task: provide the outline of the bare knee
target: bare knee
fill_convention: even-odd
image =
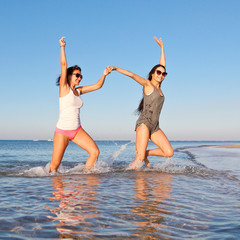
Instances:
[[[171,157],[174,155],[174,152],[172,148],[168,149],[168,150],[164,152],[164,157],[170,158]]]
[[[100,153],[99,149],[98,148],[98,147],[94,148],[90,151],[89,155],[90,153],[90,157],[91,156],[95,158],[98,158]]]

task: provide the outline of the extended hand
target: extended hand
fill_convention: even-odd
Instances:
[[[163,43],[161,38],[159,39],[158,40],[155,36],[154,38],[155,40],[161,48],[163,47]]]
[[[62,46],[65,47],[66,43],[66,41],[64,39],[67,37],[63,37],[59,40],[60,46],[61,48]]]

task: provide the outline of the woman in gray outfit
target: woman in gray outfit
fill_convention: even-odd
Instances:
[[[146,166],[151,166],[147,158],[149,156],[173,157],[173,150],[171,145],[165,134],[163,132],[159,127],[159,118],[160,114],[163,104],[164,100],[164,96],[162,92],[161,87],[162,82],[167,75],[166,70],[166,63],[165,58],[164,47],[161,37],[159,40],[155,37],[156,42],[157,42],[161,49],[160,64],[153,67],[148,76],[148,79],[143,78],[127,70],[122,69],[118,67],[112,67],[112,70],[115,70],[129,77],[130,77],[143,86],[143,98],[138,108],[140,115],[136,123],[136,154],[135,158],[129,166],[129,169],[135,169],[141,167],[143,161],[145,161]],[[149,138],[158,148],[147,150]]]

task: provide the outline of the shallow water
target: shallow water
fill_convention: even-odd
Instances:
[[[154,239],[239,239],[240,232],[240,149],[224,149],[211,145],[219,145],[232,144],[232,142],[171,142],[175,152],[173,159],[153,157],[149,158],[151,165],[150,169],[143,167],[138,170],[127,170],[128,164],[133,160],[135,152],[135,146],[133,142],[127,141],[97,141],[101,154],[95,169],[88,172],[82,170],[88,155],[71,142],[66,152],[59,173],[49,176],[47,166],[51,158],[52,142],[44,141],[0,141],[0,184],[1,188],[0,201],[0,239]],[[149,147],[155,147],[150,142]]]

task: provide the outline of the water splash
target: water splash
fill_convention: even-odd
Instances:
[[[34,166],[29,162],[25,162],[20,165],[11,164],[10,168],[8,164],[5,169],[0,169],[0,176],[33,177],[47,177],[63,175],[96,174],[119,172],[124,172],[129,170],[157,172],[180,175],[190,175],[198,177],[211,178],[222,178],[222,176],[230,180],[239,181],[239,179],[230,171],[213,169],[206,166],[199,161],[199,156],[192,153],[190,147],[179,148],[175,149],[175,154],[173,158],[162,158],[154,157],[150,159],[151,164],[151,168],[143,167],[139,163],[137,168],[131,168],[131,164],[128,164],[133,160],[135,153],[132,148],[127,148],[128,145],[135,141],[130,141],[121,145],[116,142],[113,142],[117,148],[109,157],[105,155],[103,159],[98,160],[93,169],[89,170],[84,169],[85,161],[81,161],[80,163],[64,162],[64,165],[60,165],[58,171],[49,173],[49,162],[44,166]],[[123,151],[127,151],[129,156],[125,160],[125,156],[121,155]]]
[[[127,145],[128,145],[134,142],[133,140],[125,144],[121,145],[121,148],[120,149],[115,151],[105,162],[106,162],[108,166],[111,166],[113,163],[115,161],[122,151],[126,149]]]
[[[126,168],[126,170],[137,170],[141,169],[144,163],[139,159],[137,159],[135,160],[129,164]]]
[[[47,163],[44,167],[40,166],[31,168],[27,170],[20,171],[16,174],[17,176],[32,177],[40,177],[53,176],[59,174],[55,171],[54,171],[50,173],[49,174],[50,167],[50,163]]]

